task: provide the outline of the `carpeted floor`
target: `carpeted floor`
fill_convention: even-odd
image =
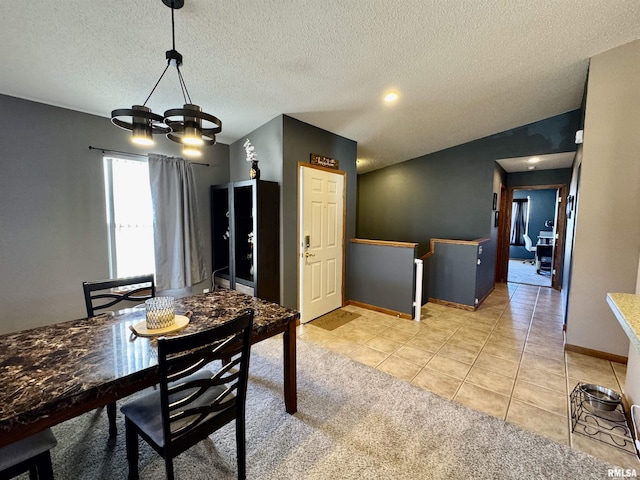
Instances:
[[[551,285],[551,275],[547,272],[537,273],[535,264],[528,263],[523,263],[523,259],[509,259],[508,276],[508,281],[512,283],[517,283],[550,287]]]
[[[413,479],[607,479],[607,466],[597,459],[431,393],[315,345],[302,341],[298,343],[298,380],[299,412],[293,416],[285,414],[282,399],[282,345],[279,337],[256,344],[252,351],[250,384],[247,402],[247,431],[248,479]],[[59,443],[52,453],[56,479],[125,479],[127,473],[122,417],[119,413],[119,435],[113,444],[107,442],[106,415],[92,412],[53,428]],[[213,442],[205,441],[178,457],[175,463],[177,479],[236,479],[234,427],[230,425],[212,435]],[[147,445],[140,442],[141,479],[164,478],[164,463]]]

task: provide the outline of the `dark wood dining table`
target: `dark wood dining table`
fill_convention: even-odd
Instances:
[[[0,447],[4,446],[96,408],[101,407],[158,383],[157,354],[157,340],[153,337],[133,336],[129,327],[145,319],[144,305],[120,311],[44,326],[9,334],[0,335]],[[248,308],[254,309],[253,344],[283,332],[284,403],[286,412],[292,414],[297,411],[296,356],[296,326],[299,322],[299,312],[232,290],[223,290],[176,299],[176,314],[192,312],[190,323],[180,334],[195,333],[230,320]]]

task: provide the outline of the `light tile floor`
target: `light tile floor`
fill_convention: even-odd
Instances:
[[[298,327],[298,339],[315,343],[467,406],[507,421],[625,468],[640,469],[640,463],[635,456],[571,431],[569,395],[577,383],[595,383],[620,392],[624,391],[625,365],[571,352],[565,352],[560,293],[550,288],[511,283],[499,285],[475,312],[429,303],[423,307],[421,323],[353,306],[343,307],[362,316],[332,331],[325,330],[310,323]]]

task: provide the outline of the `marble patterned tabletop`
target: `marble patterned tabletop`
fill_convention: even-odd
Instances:
[[[20,429],[25,429],[47,417],[65,419],[65,412],[82,410],[87,405],[104,402],[100,398],[119,398],[157,382],[157,339],[132,336],[129,327],[145,319],[145,311],[143,305],[112,314],[102,314],[92,318],[75,320],[0,336],[0,446],[10,442],[6,439]],[[193,311],[189,325],[181,333],[192,333],[223,323],[249,308],[254,310],[253,336],[262,339],[284,330],[289,323],[297,321],[299,312],[231,290],[220,290],[210,293],[176,299],[176,314]]]
[[[640,351],[640,295],[628,293],[607,293],[607,302],[618,320],[621,326],[637,350]]]

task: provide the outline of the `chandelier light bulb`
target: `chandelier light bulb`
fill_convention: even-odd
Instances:
[[[194,126],[186,126],[184,129],[184,134],[182,137],[182,144],[190,146],[202,146],[204,143],[203,139],[198,127]]]
[[[200,149],[194,146],[185,146],[182,151],[183,155],[193,158],[197,158],[202,156],[202,153]]]

